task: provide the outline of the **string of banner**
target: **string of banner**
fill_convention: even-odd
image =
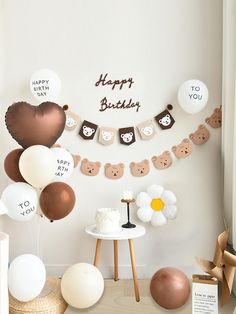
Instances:
[[[208,126],[214,129],[220,128],[222,124],[222,112],[221,107],[215,108],[211,115],[205,119],[205,123],[201,124],[193,133],[189,134],[188,138],[184,138],[179,144],[173,146],[171,150],[167,150],[160,154],[152,157],[151,160],[155,168],[159,170],[163,170],[169,168],[173,163],[172,153],[178,159],[183,159],[189,157],[193,151],[193,144],[198,146],[206,143],[210,138],[210,132]],[[100,161],[91,161],[86,158],[81,159],[82,156],[76,155],[76,165],[81,161],[80,169],[83,174],[89,176],[97,176],[102,165]],[[137,162],[131,162],[129,166],[131,174],[136,177],[142,177],[147,175],[150,171],[150,160],[145,159]],[[125,164],[121,162],[116,164],[105,163],[104,168],[104,173],[107,178],[112,179],[120,179],[124,174]],[[93,139],[95,132],[87,129],[90,128],[89,124],[85,124],[89,121],[84,120],[81,126],[79,133],[84,139]],[[71,122],[69,127],[67,122],[66,129],[75,129],[78,122],[78,120],[74,120],[75,116],[72,112],[68,112],[69,118],[66,120],[73,119],[77,124]],[[123,140],[122,144],[129,145],[132,143],[120,135],[124,134],[120,132],[124,128],[119,129],[120,141]],[[173,125],[174,121],[173,117],[170,115],[172,123],[167,126],[169,128]],[[99,139],[102,130],[109,128],[100,127]],[[169,114],[169,110],[173,109],[169,107],[165,110],[168,111],[165,116]],[[157,116],[154,118],[160,122],[161,118],[156,118]],[[146,125],[144,122],[140,125]],[[161,114],[163,115],[164,110]],[[129,132],[134,132],[134,130]]]
[[[68,107],[66,104],[63,108],[66,113],[66,122],[65,129],[69,131],[75,130],[80,122],[82,121],[79,131],[79,135],[85,140],[93,140],[98,129],[99,129],[98,143],[105,145],[109,145],[113,144],[117,133],[117,129],[98,125],[87,120],[83,120],[77,115],[71,111],[67,111]],[[149,140],[153,138],[156,134],[156,130],[154,124],[154,119],[159,126],[163,130],[170,129],[174,125],[175,121],[173,117],[170,112],[173,108],[172,104],[168,104],[165,110],[160,113],[153,118],[136,125],[142,140]],[[129,127],[123,127],[118,129],[119,139],[121,144],[126,145],[130,145],[136,142],[135,129],[134,125]]]

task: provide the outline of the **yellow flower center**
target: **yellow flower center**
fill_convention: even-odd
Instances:
[[[163,199],[157,198],[156,199],[152,199],[151,204],[152,205],[150,205],[153,210],[156,211],[161,211],[164,207],[165,204],[164,203],[162,200]]]

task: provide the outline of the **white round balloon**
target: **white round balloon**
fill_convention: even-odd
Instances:
[[[63,297],[68,304],[76,308],[81,309],[90,307],[96,303],[101,297],[103,293],[104,289],[104,280],[100,271],[94,266],[90,264],[86,263],[79,263],[74,265],[67,269],[61,281],[61,289]]]
[[[53,71],[49,69],[42,69],[38,71],[37,71],[31,76],[30,83],[30,88],[33,95],[37,100],[44,101],[53,101],[57,99],[60,93],[61,87],[61,81],[58,75]]]
[[[37,192],[29,184],[21,182],[16,182],[18,183],[13,183],[7,186],[3,191],[1,200],[8,210],[7,215],[11,218],[18,221],[27,221],[31,219],[35,216],[37,210],[38,204],[38,199]]]
[[[48,147],[41,145],[33,145],[26,149],[21,155],[19,162],[19,168],[22,175],[26,181],[30,184],[35,187],[40,188],[44,187],[53,181],[57,167],[56,159],[52,151]]]
[[[45,267],[43,263],[37,256],[30,254],[21,255],[14,259],[10,265],[8,275],[8,284],[9,290],[12,296],[18,300],[22,302],[27,302],[32,300],[38,296],[41,292],[45,284],[46,278],[46,271]]]
[[[188,113],[194,114],[199,112],[204,108],[207,103],[209,95],[207,86],[201,81],[199,80],[189,80],[185,82],[179,87],[178,94],[178,100],[179,104],[182,108],[182,109]]]
[[[56,147],[51,149],[55,156],[57,161],[57,169],[55,173],[56,177],[58,178],[62,178],[64,179],[70,177],[73,171],[74,167],[74,161],[72,156],[68,151],[63,148]]]

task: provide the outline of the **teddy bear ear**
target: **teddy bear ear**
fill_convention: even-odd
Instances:
[[[187,143],[189,143],[189,139],[185,138],[185,140],[184,138],[182,142]]]
[[[151,160],[154,162],[157,160],[157,156],[153,156]]]
[[[82,163],[87,163],[88,161],[88,159],[86,158],[82,160]]]
[[[177,148],[177,146],[173,146],[172,149],[173,152],[176,152]]]
[[[190,139],[193,139],[194,138],[194,134],[192,132],[189,136]]]
[[[111,165],[110,163],[106,163],[105,166],[105,168],[109,168]]]
[[[208,116],[205,120],[206,123],[209,123],[210,119]]]
[[[101,163],[99,162],[94,163],[97,165],[95,166],[101,167]]]
[[[201,125],[199,125],[198,129],[205,129],[205,127],[202,123]]]
[[[142,163],[149,164],[149,160],[146,159],[142,161],[144,162]]]
[[[135,162],[131,162],[130,164],[130,168],[133,168],[135,166]]]
[[[163,155],[165,154],[166,155],[170,155],[170,152],[169,151],[165,151],[164,150]]]

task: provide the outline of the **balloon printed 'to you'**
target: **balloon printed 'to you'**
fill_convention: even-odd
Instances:
[[[35,216],[37,210],[38,204],[38,198],[37,193],[32,186],[26,183],[20,182],[16,182],[18,183],[13,183],[7,186],[4,190],[2,194],[2,198],[1,200],[8,210],[7,215],[11,218],[18,221],[27,221],[31,219]]]
[[[188,113],[194,114],[199,112],[204,108],[207,103],[208,99],[208,91],[207,87],[202,81],[198,80],[188,80],[181,85],[178,91],[178,100],[179,104],[182,108],[182,109]]]

